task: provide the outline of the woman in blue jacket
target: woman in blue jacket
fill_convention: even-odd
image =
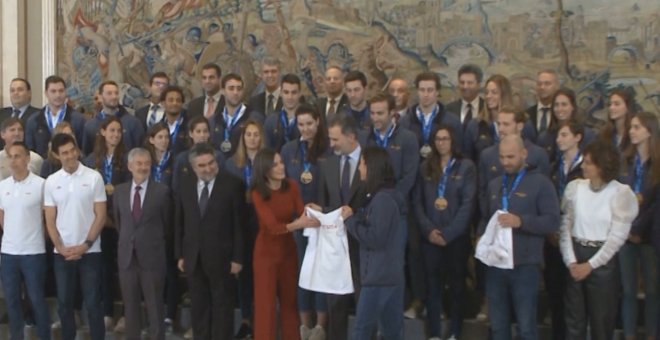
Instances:
[[[448,278],[451,293],[450,334],[456,338],[460,337],[462,318],[461,306],[464,300],[466,268],[470,249],[468,228],[475,206],[477,179],[474,163],[466,158],[462,158],[458,151],[458,142],[454,142],[452,129],[447,126],[440,126],[432,133],[434,146],[431,156],[421,165],[414,193],[414,207],[419,226],[425,241],[422,245],[428,289],[427,307],[429,328],[431,339],[440,339],[442,334],[440,316],[442,308],[443,287]]]
[[[368,197],[367,205],[346,221],[347,230],[359,242],[361,288],[357,304],[355,326],[352,338],[356,340],[370,340],[375,333],[378,325],[383,339],[390,340],[403,340],[403,318],[404,266],[404,254],[406,231],[401,225],[401,220],[405,215],[406,203],[404,197],[394,189],[394,172],[387,151],[379,147],[368,147],[363,151],[358,168],[361,180],[366,182]],[[352,212],[349,207],[344,207],[343,218],[349,217]]]

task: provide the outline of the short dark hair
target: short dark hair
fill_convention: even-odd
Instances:
[[[423,72],[419,74],[418,74],[415,79],[415,87],[419,89],[419,83],[422,81],[432,81],[434,82],[436,86],[436,90],[440,91],[441,87],[441,83],[440,78],[437,73],[433,72]]]
[[[355,70],[347,73],[344,78],[344,84],[354,81],[360,81],[361,85],[364,87],[368,86],[367,85],[367,79],[365,75],[365,74],[360,71]]]
[[[56,75],[52,75],[48,77],[47,77],[45,81],[45,90],[49,90],[48,89],[51,84],[62,83],[66,88],[66,83],[62,77]]]
[[[372,97],[370,98],[369,103],[370,105],[374,103],[383,102],[387,103],[388,109],[388,111],[393,110],[396,104],[396,102],[395,98],[387,93],[383,92],[379,92]]]
[[[189,153],[188,157],[188,161],[192,164],[194,159],[200,156],[205,155],[212,155],[215,159],[215,153],[216,151],[210,143],[199,143],[201,144],[196,144],[191,147]]]
[[[30,150],[26,144],[22,141],[15,141],[9,146],[12,147],[21,147],[25,153],[26,155],[30,155]]]
[[[188,138],[188,142],[192,145],[194,144],[192,140],[192,138],[190,138],[190,133],[194,130],[197,125],[201,124],[205,124],[210,133],[210,125],[208,119],[202,115],[197,115],[190,119],[190,120],[187,127],[188,127],[188,133],[186,137]]]
[[[298,85],[299,90],[301,87],[301,82],[300,78],[296,75],[291,73],[285,75],[284,75],[281,80],[281,84],[287,83],[290,84],[294,84]]]
[[[164,78],[168,80],[168,84],[170,79],[169,79],[168,75],[164,72],[159,71],[152,74],[150,78],[149,85],[152,85],[154,80],[157,78]]]
[[[10,127],[15,125],[16,124],[20,124],[22,128],[24,128],[24,124],[23,123],[19,118],[14,117],[10,117],[6,119],[0,124],[0,131],[4,132],[5,131]]]
[[[350,115],[345,114],[341,113],[334,116],[328,124],[328,128],[337,126],[341,128],[341,133],[346,136],[352,134],[357,138],[358,136],[358,124],[356,120]]]
[[[561,130],[563,127],[567,127],[572,134],[575,135],[581,135],[583,141],[584,139],[585,128],[584,125],[577,120],[575,119],[569,119],[569,120],[562,122],[558,124],[557,131]]]
[[[395,183],[395,176],[393,167],[388,152],[383,148],[375,146],[370,146],[363,150],[361,157],[363,158],[367,169],[366,192],[372,196],[381,189],[394,187]]]
[[[75,137],[65,133],[58,133],[53,136],[51,140],[51,149],[55,154],[59,155],[59,149],[63,146],[70,144],[73,144],[77,149],[77,144],[75,138]]]
[[[12,79],[10,83],[11,84],[12,82],[19,81],[23,82],[25,85],[27,90],[30,91],[31,91],[31,85],[29,81],[24,78],[17,77],[17,78]]]
[[[527,120],[527,116],[525,112],[516,107],[512,105],[504,105],[498,110],[498,114],[501,113],[507,113],[512,114],[514,115],[514,119],[516,123],[525,123]]]
[[[238,74],[234,73],[229,73],[223,77],[221,81],[221,85],[223,89],[225,88],[226,84],[229,80],[233,80],[240,81],[243,86],[244,84],[242,77]]]
[[[105,86],[109,85],[113,85],[119,89],[119,86],[115,81],[111,80],[106,80],[99,85],[98,89],[98,93],[101,94],[102,94]]]
[[[610,141],[596,139],[584,148],[583,153],[585,158],[588,154],[592,162],[600,171],[601,178],[603,182],[607,183],[618,178],[620,171],[621,158],[618,148]]]
[[[222,77],[222,71],[220,66],[214,63],[208,63],[202,66],[202,71],[211,69],[215,70],[217,77]]]
[[[480,67],[474,64],[465,64],[460,67],[458,71],[458,77],[460,78],[461,75],[466,74],[474,74],[477,81],[477,83],[481,83],[483,79],[483,72]]]
[[[270,199],[271,191],[267,184],[268,182],[268,173],[273,166],[275,156],[277,152],[270,148],[266,147],[258,151],[254,158],[253,165],[252,190],[256,190],[259,195],[265,200]],[[286,178],[282,183],[280,191],[287,191],[289,186],[288,180]]]
[[[172,92],[176,92],[179,93],[182,99],[182,102],[185,102],[185,96],[182,88],[178,86],[172,85],[170,85],[161,93],[160,100],[164,102],[166,98],[168,93]]]

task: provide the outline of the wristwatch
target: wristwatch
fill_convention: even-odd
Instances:
[[[89,240],[85,240],[84,243],[88,246],[88,250],[89,249],[93,246],[94,242],[95,241]]]

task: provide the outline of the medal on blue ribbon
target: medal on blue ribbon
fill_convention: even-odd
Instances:
[[[434,120],[438,113],[439,108],[437,104],[433,110],[427,122],[424,118],[424,114],[423,114],[420,109],[418,105],[417,110],[417,115],[420,122],[422,126],[422,131],[423,145],[420,149],[420,154],[423,158],[427,158],[431,154],[432,150],[431,145],[430,147],[429,141],[432,125]]]
[[[445,197],[446,186],[448,180],[449,174],[456,160],[452,157],[444,168],[443,173],[438,183],[437,190],[437,197],[434,203],[434,207],[438,210],[441,211],[445,210],[448,206],[448,201]]]
[[[515,178],[511,188],[510,193],[507,189],[507,184],[509,177],[509,175],[505,173],[503,176],[502,183],[501,196],[502,194],[501,201],[501,206],[504,211],[508,211],[509,203],[511,197],[514,191],[516,190],[522,179],[526,173],[526,168],[522,168],[518,173]]]
[[[303,165],[303,171],[300,176],[300,181],[304,184],[308,184],[312,182],[313,180],[313,176],[311,172],[311,163],[307,160],[306,156],[307,148],[308,143],[305,141],[300,142],[300,147],[301,161]]]

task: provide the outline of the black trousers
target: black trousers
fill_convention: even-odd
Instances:
[[[235,298],[234,294],[235,290],[235,278],[230,275],[230,265],[217,265],[222,268],[215,272],[210,273],[204,270],[201,256],[197,261],[195,268],[191,273],[187,273],[188,277],[189,290],[192,304],[191,313],[193,334],[195,340],[228,340],[233,339],[233,334],[234,316],[233,309]]]
[[[356,305],[359,297],[360,282],[359,257],[359,244],[352,236],[348,235],[349,251],[351,266],[351,270],[355,294],[339,295],[327,294],[328,314],[327,339],[338,340],[348,340],[348,319],[350,308]]]
[[[565,316],[567,331],[566,339],[583,340],[587,338],[587,325],[589,325],[592,340],[610,340],[613,336],[620,292],[620,281],[618,263],[618,257],[616,254],[607,264],[593,270],[589,276],[580,282],[576,282],[569,273],[566,282],[565,307]],[[583,246],[574,242],[574,250],[578,263],[583,263],[597,253],[600,248]]]
[[[566,288],[566,282],[570,275],[563,261],[562,256],[558,247],[553,245],[546,241],[544,247],[545,266],[544,271],[544,278],[548,299],[552,324],[552,339],[557,340],[563,340],[566,336],[566,326],[564,318],[564,296]]]

